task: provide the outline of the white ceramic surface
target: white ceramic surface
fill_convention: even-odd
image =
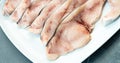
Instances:
[[[95,28],[92,33],[91,36],[92,34],[92,39],[85,47],[81,48],[78,49],[70,53],[63,56],[62,56],[56,60],[54,61],[49,61],[46,57],[45,50],[45,46],[43,46],[41,40],[40,41],[40,36],[38,35],[33,34],[28,31],[17,26],[18,25],[7,17],[3,16],[2,17],[1,11],[4,1],[4,0],[0,2],[0,24],[3,30],[7,36],[19,51],[20,51],[29,59],[33,62],[36,63],[81,63],[83,61],[93,53],[99,48],[111,37],[120,29],[120,18],[113,22],[113,23],[106,26],[105,27],[101,21],[97,22]],[[106,13],[109,8],[108,4],[107,3],[104,9],[103,16]]]

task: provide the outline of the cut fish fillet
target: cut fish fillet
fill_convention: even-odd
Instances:
[[[94,24],[100,19],[102,12],[105,1],[106,0],[91,0],[87,3],[91,3],[89,4],[91,5],[87,4],[86,7],[83,12],[81,12],[80,16],[81,14],[81,19],[84,23],[86,26],[87,28],[88,26],[88,30],[91,32],[94,27]]]
[[[15,9],[19,4],[21,0],[6,0],[6,1],[3,8],[3,15],[10,15]]]
[[[96,21],[97,20],[99,19],[101,11],[102,11],[102,10],[101,6],[102,7],[104,2],[106,1],[102,0],[90,0],[88,1],[83,5],[80,7],[79,7],[75,10],[67,17],[63,20],[63,21],[59,26],[54,34],[54,35],[49,41],[49,42],[46,47],[47,53],[49,59],[53,60],[59,57],[60,56],[70,52],[78,48],[85,46],[91,39],[90,33],[92,33],[88,30],[89,28],[85,26],[90,25],[94,25]],[[98,13],[96,14],[99,14],[99,15],[98,15],[94,14],[96,15],[91,14],[91,13],[95,13],[98,11]],[[94,16],[95,18],[91,19],[88,17],[92,17]],[[88,13],[89,12],[90,15],[87,15]],[[87,16],[89,20],[86,19]],[[81,15],[86,14],[83,16]],[[95,16],[95,15],[97,16],[96,18]],[[91,22],[86,22],[89,21]],[[84,17],[84,21],[83,19]],[[90,4],[92,5],[89,5]],[[99,8],[101,9],[98,9]],[[97,11],[96,10],[97,8]]]
[[[56,24],[57,26],[64,15],[69,6],[72,2],[72,0],[67,0],[64,4],[51,15],[46,22],[44,27],[41,33],[41,41],[42,39],[43,43],[47,43],[48,41],[52,36],[52,34],[55,32]],[[59,10],[60,10],[60,11],[59,12]]]
[[[51,0],[34,0],[30,6],[25,12],[23,16],[19,22],[17,23],[21,26],[26,27],[30,25],[31,25],[31,24],[39,14],[40,12]]]
[[[83,2],[83,3],[79,3],[80,0],[78,1],[76,0],[75,2],[74,0],[72,0],[72,3],[71,2],[67,9],[67,7],[65,11],[63,10],[63,11],[62,10],[60,11],[59,10],[55,13],[47,20],[41,34],[41,38],[43,42],[45,43],[49,41],[53,35],[56,29],[56,30],[60,23],[61,23],[62,19],[73,11],[72,10],[74,10],[77,7],[84,3],[85,1],[83,2],[83,0],[80,1]],[[72,10],[69,9],[71,8]],[[76,3],[76,1],[78,2]],[[72,6],[74,6],[73,8]],[[61,7],[63,9],[63,7]],[[73,5],[71,6],[71,5]],[[62,11],[62,13],[61,12]],[[66,6],[66,5],[65,6]],[[63,12],[64,11],[64,12]]]
[[[31,2],[31,0],[22,0],[20,4],[19,5],[11,15],[10,18],[11,16],[12,20],[14,20],[16,22],[20,21],[19,20],[22,16],[26,9],[30,6]]]
[[[47,47],[47,51],[48,59],[53,60],[57,58],[61,55],[65,54],[74,50],[77,48],[83,47],[85,45],[90,41],[90,34],[88,30],[81,24],[77,23],[79,22],[74,21],[70,21],[70,22],[63,24],[61,24],[63,25],[59,27],[59,29],[55,35],[50,42]]]
[[[111,9],[102,19],[102,20],[104,23],[106,25],[112,22],[118,17],[120,16],[120,0],[108,0],[109,3],[111,7]]]
[[[46,50],[47,48],[47,51],[48,59],[52,60],[56,59],[61,55],[65,54],[74,50],[81,47],[85,46],[90,40],[91,39],[89,31],[84,27],[85,26],[80,23],[74,20],[71,20],[71,21],[64,23],[61,24],[61,25],[56,32],[55,36],[52,38],[47,46]]]
[[[59,26],[58,29],[57,29],[55,34],[49,42],[50,43],[47,43],[46,47],[48,59],[53,60],[57,59],[59,56],[67,53],[79,47],[81,47],[88,43],[88,42],[90,39],[91,38],[90,35],[89,31],[81,24],[82,22],[79,17],[81,16],[79,15],[84,9],[86,5],[87,4],[83,4],[83,5],[77,8],[68,16],[67,16]]]
[[[54,0],[46,6],[41,13],[34,21],[29,28],[30,31],[34,33],[38,34],[42,31],[43,27],[44,24],[51,14],[55,12],[54,11],[62,5],[66,0]]]

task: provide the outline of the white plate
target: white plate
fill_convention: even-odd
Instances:
[[[49,61],[46,57],[45,51],[45,47],[42,44],[41,39],[40,41],[40,36],[38,35],[33,34],[26,30],[18,27],[16,23],[12,21],[7,17],[3,17],[2,14],[0,14],[0,24],[3,30],[7,36],[20,52],[21,52],[29,59],[33,62],[36,63],[81,63],[83,61],[93,53],[99,48],[112,36],[120,29],[120,18],[115,21],[111,24],[107,26],[104,26],[100,21],[97,23],[95,28],[91,35],[92,35],[92,39],[85,47],[81,48],[78,49],[70,53],[60,57],[60,58],[54,61]],[[0,9],[2,8],[4,1],[4,0],[0,3]],[[104,14],[108,8],[108,4],[107,4],[104,10]],[[0,11],[1,13],[1,10]]]

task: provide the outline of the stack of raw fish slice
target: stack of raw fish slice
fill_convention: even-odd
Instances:
[[[100,19],[103,9],[104,5],[107,1],[107,0],[6,0],[6,1],[3,8],[3,15],[10,16],[11,19],[17,23],[19,27],[25,28],[31,32],[37,34],[38,34],[41,36],[40,38],[45,45],[46,47],[46,51],[48,58],[49,59],[54,60],[61,56],[74,50],[82,47],[89,43],[92,38],[91,39],[91,34],[95,26],[94,26],[96,22]],[[120,17],[120,0],[108,0],[109,3],[111,8],[111,10],[106,14],[108,15],[103,16],[102,19],[103,22],[110,22],[115,20],[119,15]]]

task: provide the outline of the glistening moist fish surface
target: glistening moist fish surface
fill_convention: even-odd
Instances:
[[[21,0],[6,0],[6,1],[3,8],[2,13],[3,11],[3,15],[11,15],[11,14],[16,8],[20,3]]]
[[[46,5],[50,2],[52,1],[50,0],[34,0],[30,6],[25,12],[21,19],[19,20],[18,25],[25,28],[26,27],[32,24],[32,23],[37,17],[41,12],[44,7],[46,7]]]
[[[31,4],[32,0],[22,0],[19,5],[18,7],[17,5],[17,7],[14,11],[10,16],[10,17],[13,21],[18,22],[21,18],[26,10]]]
[[[67,53],[72,51],[77,48],[81,47],[85,45],[89,42],[90,38],[91,38],[90,35],[89,31],[83,26],[85,25],[82,25],[82,21],[79,19],[77,18],[79,18],[79,15],[78,14],[82,12],[85,6],[81,6],[83,7],[79,7],[76,9],[67,17],[65,19],[59,26],[55,34],[51,40],[49,42],[46,47],[47,53],[47,55],[50,60],[54,60],[58,58],[60,56]],[[76,20],[80,20],[78,21]]]
[[[45,24],[41,33],[41,40],[46,43],[49,41],[55,32],[55,31],[61,22],[62,22],[63,18],[65,18],[65,16],[69,15],[72,11],[73,10],[78,7],[85,3],[85,0],[83,3],[83,0],[81,0],[77,1],[79,0],[74,1],[72,0],[72,2],[68,5],[67,3],[68,7],[66,7],[66,5],[61,6],[56,12],[49,17]],[[72,10],[70,10],[71,7]],[[82,3],[79,2],[81,1]],[[60,10],[62,11],[59,11]]]
[[[40,15],[36,18],[30,26],[29,28],[28,26],[28,30],[34,33],[39,34],[41,33],[39,32],[41,32],[46,21],[51,15],[52,14],[63,4],[66,0],[52,0],[43,10]]]
[[[69,6],[72,3],[72,0],[68,0],[63,5],[61,5],[61,7],[59,8],[49,17],[44,26],[44,27],[41,33],[41,39],[43,41],[43,43],[47,43],[51,36],[51,35],[50,33],[54,33],[54,30],[52,30],[53,28],[52,27],[54,27],[55,28],[55,25],[57,25],[64,15]],[[60,12],[59,10],[61,10]],[[56,23],[56,24],[55,23]],[[55,25],[54,25],[55,24]]]

